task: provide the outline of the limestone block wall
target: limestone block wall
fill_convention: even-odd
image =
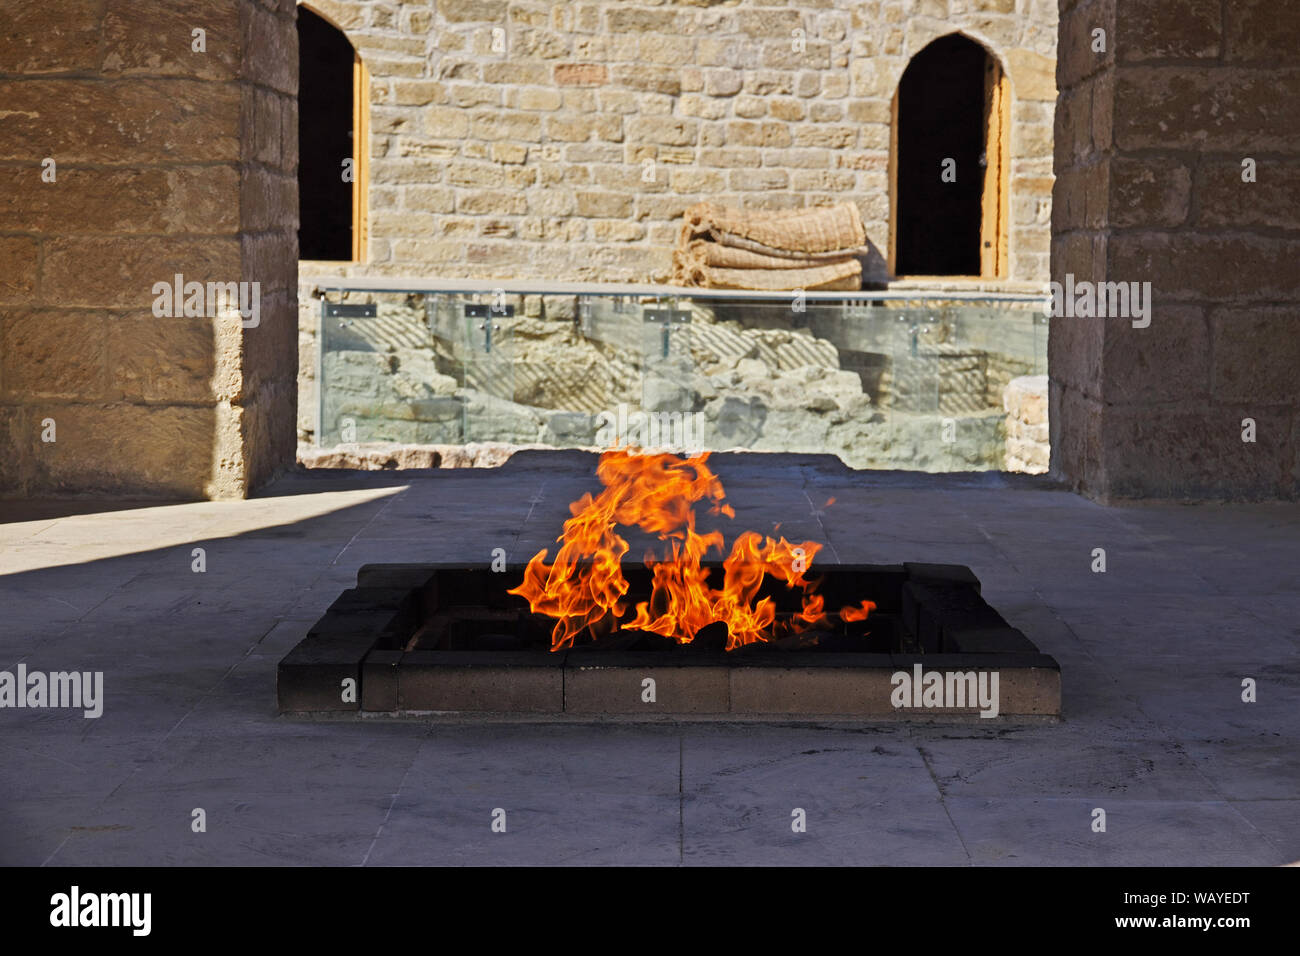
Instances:
[[[880,257],[868,267],[883,279],[888,245],[891,100],[909,59],[937,37],[959,30],[984,44],[1002,62],[1012,85],[1010,279],[1042,283],[1048,276],[1052,122],[1055,99],[1056,0],[800,0],[782,5],[754,0],[669,0],[570,2],[531,0],[313,0],[308,5],[343,29],[371,70],[369,261],[353,266],[307,264],[302,274],[403,274],[603,281],[666,280],[680,215],[688,205],[706,199],[756,209],[857,202]]]
[[[81,493],[186,497],[241,496],[295,460],[297,48],[291,0],[7,0],[0,35],[0,495]],[[179,275],[187,282],[258,283],[257,323],[195,302],[190,314],[156,317],[154,285]]]
[[[1259,0],[1063,0],[1059,47],[1052,268],[1053,280],[1151,282],[1153,305],[1149,326],[1138,328],[1127,317],[1053,319],[1049,344],[1052,469],[1082,490],[1101,499],[1135,497],[1293,497],[1300,484],[1300,397],[1295,371],[1300,363],[1300,95],[1300,6]],[[1106,47],[1098,51],[1095,31],[1104,31]]]
[[[1041,474],[1048,471],[1050,455],[1047,409],[1048,379],[1046,375],[1016,377],[1008,383],[1003,393],[1003,407],[1006,413],[1006,460],[1005,467],[1007,471]]]

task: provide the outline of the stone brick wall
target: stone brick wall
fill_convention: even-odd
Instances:
[[[1292,497],[1300,485],[1300,268],[1300,15],[1300,5],[1257,0],[1063,0],[1059,47],[1052,270],[1054,280],[1151,281],[1154,307],[1149,327],[1137,328],[1126,318],[1057,318],[1052,322],[1049,353],[1053,470],[1095,497]],[[1093,51],[1093,30],[1105,30],[1106,51]],[[1246,159],[1255,160],[1255,182],[1242,178]]]
[[[296,44],[293,0],[8,0],[0,33],[0,495],[85,493],[190,497],[239,496],[293,462],[296,355]],[[153,285],[179,273],[189,282],[260,282],[260,323],[245,329],[237,316],[156,318]],[[205,53],[193,50],[195,29],[204,30]],[[46,159],[54,160],[54,181],[43,181]]]
[[[370,262],[342,269],[336,264],[304,266],[303,274],[420,274],[600,281],[658,281],[666,279],[681,212],[703,198],[756,209],[857,202],[880,256],[874,274],[881,279],[888,245],[891,98],[911,57],[938,36],[960,30],[992,50],[1009,74],[1013,91],[1010,264],[1011,279],[1043,282],[1048,273],[1052,120],[1055,98],[1056,0],[806,0],[784,5],[756,0],[549,3],[532,0],[315,0],[308,5],[343,29],[371,70]]]
[[[1048,471],[1050,455],[1047,409],[1048,377],[1043,375],[1017,377],[1009,382],[1003,392],[1003,407],[1006,413],[1006,438],[1005,471],[1041,474]]]

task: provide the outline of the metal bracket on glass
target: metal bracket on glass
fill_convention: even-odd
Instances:
[[[360,318],[377,318],[377,304],[353,304],[333,303],[326,300],[324,304],[324,317],[329,318],[347,319]],[[343,320],[340,325],[346,327],[349,323]]]
[[[594,304],[591,297],[579,295],[576,301],[576,316],[580,333],[588,339],[592,336],[594,316]]]
[[[511,317],[515,316],[515,308],[514,304],[493,305],[482,303],[465,303],[464,308],[464,314],[466,318]]]
[[[661,325],[662,358],[668,358],[670,353],[671,334],[674,325],[688,325],[691,321],[691,311],[680,309],[645,309],[643,313],[643,323]]]
[[[321,305],[316,332],[316,345],[314,361],[314,374],[317,385],[316,392],[316,402],[313,441],[318,447],[322,445],[322,424],[324,420],[324,412],[326,385],[324,378],[324,365],[323,356],[328,346],[326,335],[326,316],[331,305],[324,292],[321,293]]]
[[[515,308],[512,304],[490,305],[482,303],[465,303],[464,308],[464,314],[466,318],[480,318],[485,320],[476,327],[484,333],[484,352],[492,352],[493,331],[500,331],[500,326],[489,320],[500,317],[513,317],[515,313]]]
[[[924,331],[928,333],[928,329],[923,329],[923,324],[931,326],[935,324],[937,320],[935,316],[929,316],[924,322],[917,320],[913,321],[908,331],[910,339],[910,356],[915,359],[919,354],[919,336]],[[906,322],[910,320],[906,315],[898,317],[899,322]]]

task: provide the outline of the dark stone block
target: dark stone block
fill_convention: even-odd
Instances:
[[[339,613],[353,613],[392,608],[396,609],[412,599],[411,588],[363,587],[345,590],[330,606],[329,611]]]
[[[362,710],[369,711],[391,712],[398,710],[398,668],[403,656],[402,651],[378,649],[369,652],[363,662],[361,670]]]
[[[936,564],[904,562],[903,566],[907,572],[909,580],[935,587],[946,587],[950,586],[971,587],[978,592],[980,588],[980,582],[969,567],[962,565]]]
[[[950,629],[994,629],[1007,627],[1005,620],[983,600],[978,591],[966,585],[954,582],[949,586],[928,586],[909,581],[904,588],[905,599],[909,607],[914,603],[917,616],[915,633],[922,651],[932,654],[955,649],[946,634]]]
[[[1039,649],[1020,631],[1011,627],[991,627],[974,626],[945,629],[944,633],[945,651],[951,644],[951,650],[956,653],[991,654],[1037,654]]]
[[[919,630],[920,605],[926,600],[928,592],[923,586],[907,581],[902,587],[900,593],[900,609],[899,620],[903,629],[914,636]]]
[[[357,575],[357,588],[386,588],[411,590],[423,587],[433,575],[435,570],[433,566],[425,564],[368,564],[361,567]]]
[[[412,711],[499,713],[561,713],[564,708],[564,672],[565,652],[447,652],[416,651],[405,654],[398,668],[398,709]]]
[[[726,662],[733,667],[782,669],[803,668],[856,668],[861,669],[888,668],[892,666],[893,655],[887,653],[818,651],[807,653],[794,652],[745,654],[739,657],[734,651]]]
[[[512,667],[563,667],[570,651],[442,651],[417,650],[404,653],[401,665],[403,668],[424,667],[471,668],[507,666]]]
[[[564,671],[564,709],[566,713],[597,714],[639,714],[672,713],[725,714],[730,710],[730,669],[725,657],[711,655],[684,655],[644,652],[582,653],[572,653]],[[654,700],[647,700],[646,695],[653,686]]]
[[[399,613],[392,609],[369,610],[344,613],[329,611],[318,620],[309,630],[309,635],[366,634],[377,636],[391,632],[398,622]]]
[[[911,670],[915,664],[921,664],[923,670],[970,670],[985,671],[1026,668],[1040,668],[1059,670],[1059,664],[1051,656],[1039,653],[1031,654],[1003,654],[991,655],[956,653],[934,654],[899,654],[891,655],[892,666],[897,670]]]
[[[277,694],[280,712],[317,711],[354,711],[359,709],[362,689],[361,663],[377,640],[373,633],[333,633],[312,635],[302,641],[281,660],[277,670]],[[356,681],[356,701],[343,701],[343,682],[348,679]]]
[[[606,651],[577,649],[569,651],[566,666],[571,669],[589,667],[655,668],[727,666],[734,655],[724,651],[714,652],[682,653],[645,651]]]

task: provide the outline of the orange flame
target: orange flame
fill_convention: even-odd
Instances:
[[[802,632],[826,620],[823,600],[805,574],[822,545],[810,540],[797,544],[747,531],[739,535],[722,564],[722,589],[709,586],[709,570],[701,563],[711,551],[723,554],[724,538],[720,531],[697,533],[695,504],[707,500],[711,513],[735,517],[719,479],[707,465],[708,453],[685,460],[670,454],[638,454],[623,448],[602,453],[596,473],[605,488],[596,496],[585,494],[570,506],[572,517],[565,522],[553,564],[544,563],[549,550],[539,551],[527,564],[522,585],[508,592],[526,598],[533,612],[553,617],[552,651],[571,646],[585,629],[596,638],[622,627],[657,633],[683,644],[691,642],[703,627],[722,621],[728,629],[727,650]],[[620,564],[630,545],[614,528],[620,525],[656,534],[668,547],[662,560],[649,552],[644,559],[652,577],[650,599],[636,604],[633,616],[626,621],[628,585]],[[758,597],[766,574],[802,591],[801,610],[780,622],[771,597]],[[863,620],[874,604],[864,601],[861,609],[850,607],[840,612],[842,620]]]
[[[865,620],[868,616],[870,611],[876,609],[876,603],[864,599],[858,607],[848,606],[841,608],[839,615],[843,621],[849,622]]]

